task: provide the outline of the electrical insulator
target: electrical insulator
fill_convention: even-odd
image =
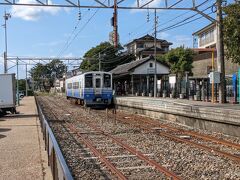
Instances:
[[[81,11],[79,10],[78,19],[80,22],[81,18]]]
[[[147,11],[147,22],[151,21],[150,20],[149,9]]]

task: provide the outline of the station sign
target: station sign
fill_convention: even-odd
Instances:
[[[210,72],[208,76],[210,79],[210,84],[214,83],[215,84],[219,84],[220,82],[220,72]]]
[[[176,82],[176,75],[169,75],[169,83],[171,84],[175,84]]]

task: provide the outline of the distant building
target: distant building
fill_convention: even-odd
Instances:
[[[197,48],[216,48],[217,38],[217,28],[216,23],[212,23],[210,24],[196,32],[193,33],[194,41],[194,47]]]
[[[208,76],[209,74],[212,70],[214,68],[214,71],[217,71],[217,54],[216,50],[217,40],[217,28],[216,23],[211,23],[205,27],[194,33],[193,32],[194,40],[194,49],[196,53],[194,57],[192,67],[193,65],[192,73],[193,71],[193,76],[189,77],[190,81],[190,92],[193,92],[194,95],[197,94],[202,97],[199,99],[204,100],[209,99],[211,95],[211,88],[210,81]],[[231,60],[228,60],[225,56],[225,72],[226,82],[227,92],[226,90],[227,97],[231,97],[232,95],[232,90],[231,92],[232,84],[232,75],[238,71],[239,65],[231,62]],[[212,65],[212,54],[211,50],[214,50],[214,66],[213,68]],[[212,49],[209,51],[210,47]],[[217,93],[215,93],[216,97]],[[207,97],[206,99],[204,98]]]
[[[211,71],[212,67],[212,52],[210,52],[198,51],[197,49],[207,48],[211,48],[216,49],[217,39],[217,30],[216,23],[212,23],[196,32],[193,33],[194,39],[194,46],[196,53],[193,64],[193,73],[194,77],[203,78],[207,78],[208,73]],[[226,75],[231,75],[236,72],[237,72],[239,66],[238,65],[233,63],[225,58],[225,71]],[[214,55],[214,59],[215,63],[214,69],[217,70],[217,54],[215,51]]]
[[[125,45],[127,47],[127,51],[130,55],[131,54],[135,55],[137,60],[147,57],[150,55],[154,55],[154,37],[147,34],[147,35],[144,36],[140,38],[134,40]],[[156,42],[156,51],[157,55],[164,54],[168,52],[169,50],[169,46],[173,44],[172,43],[165,40],[159,39],[157,39]]]

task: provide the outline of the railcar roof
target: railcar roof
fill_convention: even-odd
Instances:
[[[90,72],[86,72],[70,77],[66,79],[66,80],[70,79],[75,78],[81,75],[95,73],[103,73],[112,75],[112,73],[111,72],[99,71],[88,71]]]

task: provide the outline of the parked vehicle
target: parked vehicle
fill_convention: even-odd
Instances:
[[[15,74],[0,74],[0,114],[6,115],[5,114],[9,111],[12,113],[16,113],[16,95],[15,78]]]
[[[66,80],[66,93],[67,99],[74,99],[79,104],[88,106],[101,105],[110,105],[112,102],[112,74],[107,72],[95,71],[91,71],[93,72],[89,72],[78,75],[70,78]]]

